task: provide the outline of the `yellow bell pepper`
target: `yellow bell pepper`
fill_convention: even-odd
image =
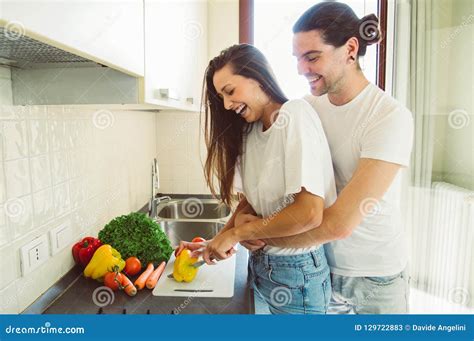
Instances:
[[[110,244],[105,244],[98,248],[95,252],[92,258],[86,267],[84,271],[84,277],[90,277],[96,280],[103,281],[103,278],[107,272],[118,271],[122,271],[125,266],[125,261],[121,257],[120,253],[109,245]]]
[[[192,265],[197,262],[198,258],[191,258],[191,251],[187,249],[183,249],[175,261],[173,271],[173,276],[176,281],[181,282],[190,282],[194,279],[198,272],[198,268],[193,267]]]

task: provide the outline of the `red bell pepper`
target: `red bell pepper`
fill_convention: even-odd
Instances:
[[[94,253],[102,244],[100,240],[96,238],[92,237],[85,237],[79,242],[74,245],[72,249],[72,254],[76,264],[80,265],[85,268],[92,258]]]

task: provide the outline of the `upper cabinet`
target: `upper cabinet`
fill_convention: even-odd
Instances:
[[[134,76],[144,76],[144,54],[143,1],[129,0],[113,1],[109,0],[65,1],[42,0],[26,1],[0,0],[0,18],[10,23],[11,27],[18,31],[24,31],[34,38],[69,52]]]
[[[144,99],[145,103],[175,106],[184,110],[199,110],[202,82],[207,62],[207,1],[144,0],[145,12],[145,58]]]
[[[14,98],[17,105],[40,104],[105,104],[131,105],[138,109],[170,109],[198,111],[200,107],[203,77],[208,61],[207,23],[208,2],[204,0],[76,0],[66,1],[44,0],[26,1],[0,0],[0,46],[5,46],[0,55],[4,62],[10,60]]]

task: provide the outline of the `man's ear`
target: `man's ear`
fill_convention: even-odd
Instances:
[[[347,62],[350,64],[354,63],[357,61],[357,57],[359,48],[359,42],[357,38],[356,37],[352,37],[347,40],[346,44]]]

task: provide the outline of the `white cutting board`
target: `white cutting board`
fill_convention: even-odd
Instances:
[[[236,255],[223,261],[219,261],[216,265],[209,265],[205,264],[200,267],[194,280],[189,283],[176,281],[172,278],[168,278],[168,275],[172,273],[175,260],[174,252],[166,266],[164,271],[152,293],[155,296],[194,297],[213,297],[226,298],[234,296],[234,287],[236,260]],[[211,288],[212,292],[191,292],[175,291],[175,289],[200,290],[207,290]]]

